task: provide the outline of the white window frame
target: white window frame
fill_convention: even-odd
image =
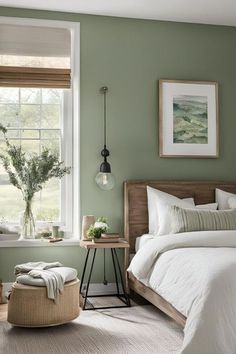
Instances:
[[[61,208],[65,209],[63,224],[65,225],[66,232],[65,237],[68,241],[63,241],[63,245],[67,244],[72,245],[80,240],[80,93],[79,89],[80,85],[80,23],[63,21],[30,19],[26,18],[4,17],[0,17],[0,24],[7,24],[29,26],[38,26],[52,28],[63,28],[69,30],[71,34],[71,90],[64,91],[65,99],[64,98],[63,117],[72,117],[72,119],[63,119],[62,134],[62,158],[67,166],[72,166],[71,174],[64,177],[65,181],[62,181],[62,189]],[[41,246],[47,244],[37,240],[26,240],[24,241],[0,241],[0,247],[19,246]],[[67,141],[65,142],[65,136]]]

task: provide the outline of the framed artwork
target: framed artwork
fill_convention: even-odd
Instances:
[[[218,108],[218,85],[216,82],[171,80],[159,80],[159,153],[161,157],[197,157],[214,158],[218,157],[219,151],[219,147]]]

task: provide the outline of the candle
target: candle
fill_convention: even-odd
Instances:
[[[95,222],[95,217],[92,215],[86,215],[88,216],[83,216],[82,225],[82,239],[87,239],[87,232],[91,224],[92,226]]]

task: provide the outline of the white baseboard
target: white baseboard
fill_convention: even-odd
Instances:
[[[1,300],[2,303],[6,303],[7,301],[7,295],[8,293],[11,289],[13,283],[11,282],[7,283],[3,283],[2,299]]]

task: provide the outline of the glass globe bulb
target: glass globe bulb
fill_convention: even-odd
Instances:
[[[104,190],[110,190],[114,187],[115,183],[115,181],[114,176],[110,173],[104,173],[100,172],[96,175],[95,180],[96,182],[99,187]]]

